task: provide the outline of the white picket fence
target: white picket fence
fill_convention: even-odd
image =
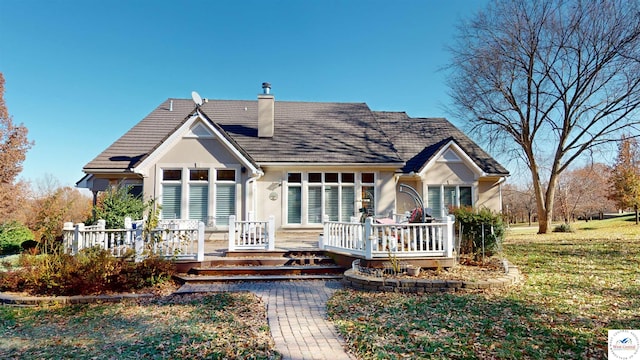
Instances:
[[[267,221],[257,221],[253,220],[243,221],[236,220],[235,216],[229,216],[228,243],[228,247],[229,251],[248,250],[275,250],[275,217],[270,215]]]
[[[159,220],[158,227],[143,235],[143,221],[133,221],[129,218],[125,218],[125,229],[105,229],[105,220],[99,220],[97,225],[87,226],[81,223],[75,224],[68,222],[64,224],[63,233],[63,245],[66,253],[77,254],[80,250],[97,246],[106,250],[119,257],[134,250],[136,262],[149,255],[155,255],[173,259],[204,261],[204,247],[205,227],[204,223],[194,220]]]
[[[324,221],[324,230],[319,242],[320,249],[337,251],[367,259],[388,258],[390,253],[399,258],[416,257],[440,257],[449,258],[453,257],[454,243],[454,216],[449,216],[441,222],[423,223],[375,224],[372,218],[367,218],[365,223],[356,223]]]

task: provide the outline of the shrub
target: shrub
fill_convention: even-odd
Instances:
[[[22,251],[21,245],[24,241],[33,239],[34,237],[32,232],[26,226],[14,221],[0,225],[0,255],[16,254]]]
[[[462,230],[462,237],[460,245],[460,254],[472,254],[477,261],[483,254],[486,256],[491,256],[498,252],[504,236],[505,227],[501,216],[485,208],[477,210],[468,207],[454,208],[453,213],[456,219],[456,228]]]
[[[141,219],[143,215],[146,206],[141,197],[133,195],[130,191],[132,186],[120,186],[113,187],[101,195],[95,208],[95,219],[104,219],[106,222],[106,229],[124,228],[124,220],[127,216],[133,219]]]
[[[553,232],[562,232],[560,233],[574,232],[574,231],[570,224],[566,223],[563,223],[554,227]]]
[[[99,248],[90,248],[82,251],[76,256],[60,253],[55,253],[39,255],[22,254],[19,261],[18,268],[0,274],[0,291],[24,291],[32,294],[51,295],[75,295],[102,294],[112,292],[129,292],[151,286],[170,280],[175,271],[175,266],[171,261],[156,257],[148,258],[138,263],[132,262],[133,254],[122,258],[116,258],[107,251]]]

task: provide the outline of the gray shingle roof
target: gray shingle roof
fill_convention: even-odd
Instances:
[[[399,166],[405,162],[404,172],[418,171],[439,150],[451,140],[455,141],[478,165],[487,174],[508,175],[508,171],[453,125],[443,118],[409,118],[405,112],[372,112],[365,103],[325,103],[276,101],[274,138],[257,138],[257,100],[211,100],[201,106],[201,111],[223,131],[253,163],[287,163],[384,164],[395,163]],[[168,99],[84,167],[85,172],[122,172],[137,165],[149,155],[165,140],[186,121],[195,108],[193,101],[185,99]]]
[[[389,140],[381,129],[372,111],[363,103],[322,103],[275,101],[275,134],[273,138],[257,138],[257,101],[229,100],[211,100],[201,106],[201,111],[221,128],[257,163],[313,163],[317,162],[342,164],[359,163],[370,164],[403,163]],[[83,168],[87,172],[110,171],[124,171],[137,165],[182,124],[194,109],[192,100],[178,99],[168,99]],[[172,111],[168,110],[172,101]]]
[[[393,143],[399,155],[406,163],[403,172],[408,173],[412,171],[418,172],[440,149],[451,141],[455,142],[486,174],[507,176],[509,172],[500,164],[483,150],[466,135],[444,118],[412,118],[403,112],[383,112],[373,111],[383,130]]]

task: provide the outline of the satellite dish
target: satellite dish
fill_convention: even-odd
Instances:
[[[199,94],[196,91],[192,91],[192,98],[194,102],[198,107],[202,105],[203,103],[203,101]]]

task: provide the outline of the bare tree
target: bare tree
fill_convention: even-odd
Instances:
[[[573,220],[577,216],[589,221],[594,214],[598,214],[600,218],[605,211],[610,211],[616,208],[614,202],[608,199],[609,193],[609,180],[610,168],[601,163],[593,163],[580,168],[564,172],[559,178],[556,194],[556,201],[558,204],[558,211],[566,223]]]
[[[22,164],[25,159],[25,154],[27,150],[31,148],[32,144],[27,138],[27,129],[22,125],[15,125],[9,113],[4,100],[4,78],[2,73],[0,73],[0,221],[15,220],[15,215],[20,203],[26,187],[24,183],[16,182],[16,178],[22,170]]]
[[[503,209],[506,213],[509,222],[517,223],[527,221],[530,227],[531,222],[536,210],[535,199],[531,186],[525,188],[521,188],[507,183],[502,189],[503,199]]]
[[[525,0],[499,1],[493,2],[475,17],[460,24],[458,40],[451,48],[453,57],[449,82],[457,116],[470,122],[470,130],[494,145],[501,144],[518,154],[530,170],[539,216],[539,233],[547,233],[552,219],[555,193],[559,175],[586,151],[608,142],[619,140],[621,131],[638,133],[637,109],[640,103],[640,5],[637,0],[604,0],[592,1],[570,0]]]

